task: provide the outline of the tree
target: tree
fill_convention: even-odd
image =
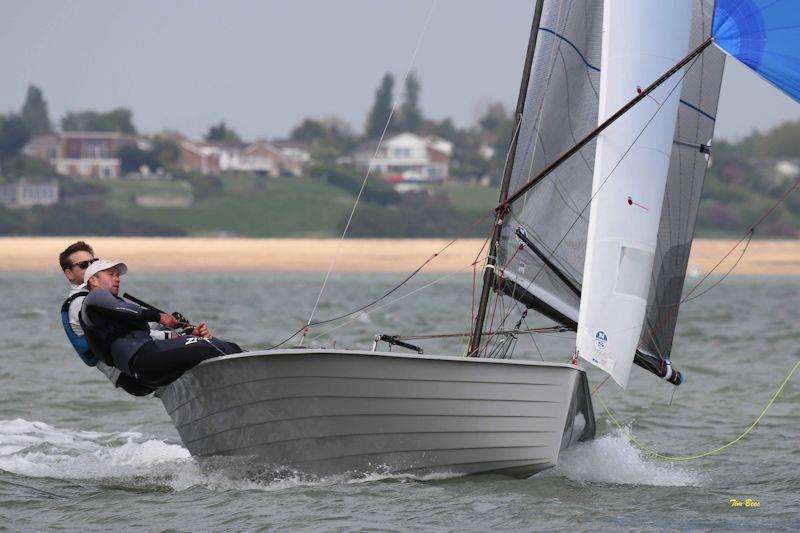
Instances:
[[[404,97],[401,109],[401,113],[403,129],[414,133],[419,133],[423,120],[422,113],[419,104],[419,97],[421,86],[415,72],[411,71],[406,79],[404,90]]]
[[[291,132],[291,139],[295,141],[301,141],[311,143],[323,141],[327,142],[328,140],[329,133],[326,127],[320,122],[311,118],[305,118],[299,125],[295,126]]]
[[[124,145],[118,149],[116,154],[119,159],[122,172],[125,173],[139,172],[142,166],[146,166],[154,170],[158,164],[154,159],[151,152],[143,150],[135,145]]]
[[[375,94],[375,100],[367,119],[366,132],[366,138],[376,138],[381,136],[392,113],[394,80],[391,73],[386,73],[383,78],[381,83]]]
[[[497,135],[503,133],[507,130],[512,119],[506,110],[504,104],[496,102],[488,105],[484,113],[479,120],[479,125],[484,131],[489,132],[496,136]]]
[[[167,136],[157,135],[153,139],[151,153],[153,159],[158,167],[168,170],[176,169],[180,161],[180,148],[176,142]]]
[[[63,131],[85,131],[118,132],[136,135],[136,129],[132,121],[132,111],[126,108],[116,108],[109,112],[101,113],[93,111],[69,112],[61,119],[61,127]]]
[[[226,144],[241,144],[241,140],[237,133],[234,130],[227,127],[224,121],[221,121],[217,124],[210,126],[208,131],[204,137],[205,140],[209,142],[220,142]]]
[[[33,136],[51,133],[52,129],[48,114],[47,102],[44,100],[42,91],[37,87],[33,85],[29,85],[26,96],[26,99],[21,111],[21,118],[27,129],[29,134]]]
[[[30,138],[29,134],[21,117],[15,114],[10,114],[4,117],[0,114],[0,174],[5,171],[8,163],[19,154],[19,151],[23,148]]]

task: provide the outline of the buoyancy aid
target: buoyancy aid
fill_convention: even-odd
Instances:
[[[69,340],[75,350],[81,359],[87,366],[99,368],[97,364],[101,359],[99,355],[95,355],[89,347],[87,338],[83,335],[76,334],[72,328],[69,318],[69,309],[72,302],[80,297],[85,297],[89,291],[82,291],[71,295],[63,302],[61,309],[61,313],[62,325]],[[148,387],[137,382],[132,378],[124,374],[109,375],[107,370],[113,370],[105,367],[104,373],[110,380],[115,387],[121,388],[129,394],[136,396],[144,396],[152,393],[155,389]]]
[[[159,313],[126,301],[104,289],[95,289],[86,296],[79,317],[80,323],[92,352],[100,355],[106,363],[131,376],[129,362],[138,349],[145,343],[152,341],[148,322],[158,322]]]
[[[71,344],[81,359],[86,365],[91,367],[95,366],[100,356],[93,354],[89,347],[88,342],[85,336],[76,334],[73,330],[69,318],[69,308],[71,303],[76,299],[87,295],[89,291],[82,291],[70,295],[63,303],[61,309],[61,315],[62,325],[67,336]]]

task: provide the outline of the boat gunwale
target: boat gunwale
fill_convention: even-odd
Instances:
[[[363,350],[330,349],[321,347],[319,348],[292,348],[280,350],[257,350],[219,356],[202,361],[198,366],[213,364],[223,361],[242,358],[296,354],[301,355],[351,355],[385,357],[403,359],[414,359],[452,361],[483,364],[507,364],[527,366],[539,366],[568,368],[586,372],[585,368],[577,364],[516,359],[506,359],[428,354],[418,354]]]

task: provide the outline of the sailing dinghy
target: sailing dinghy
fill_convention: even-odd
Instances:
[[[714,0],[539,0],[535,7],[512,140],[484,274],[484,284],[467,353],[458,356],[309,348],[258,351],[209,359],[158,392],[187,449],[195,456],[242,456],[268,468],[322,475],[377,472],[458,473],[498,472],[522,478],[556,465],[560,450],[595,436],[595,420],[585,369],[576,364],[581,358],[608,373],[621,387],[627,384],[633,363],[677,386],[683,378],[671,365],[672,343],[714,124],[725,54],[711,45],[714,35],[739,48],[729,54],[749,58],[751,68],[763,73],[770,62],[749,55],[754,45],[769,50],[768,24],[753,38],[753,17],[766,17],[779,1]],[[511,351],[512,337],[529,309],[539,313],[565,331],[576,331],[576,351],[558,362],[535,362]],[[507,299],[510,311],[487,327],[487,310],[490,297]]]

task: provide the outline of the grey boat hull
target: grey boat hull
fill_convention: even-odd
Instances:
[[[594,438],[595,421],[584,369],[573,365],[525,361],[336,350],[299,349],[252,352],[207,360],[158,393],[186,447],[195,457],[225,456],[242,457],[265,468],[320,476],[390,472],[463,474],[496,472],[523,478],[556,465],[559,451],[576,442]]]

